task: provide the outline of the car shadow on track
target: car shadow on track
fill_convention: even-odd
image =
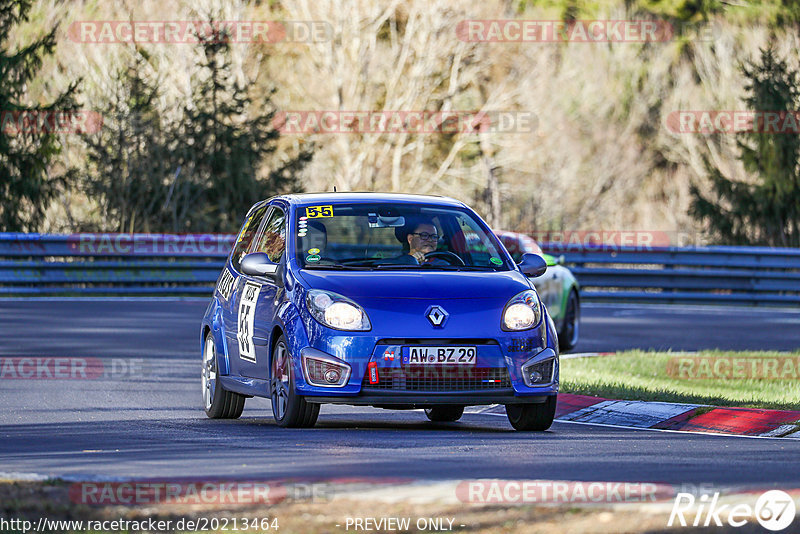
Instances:
[[[347,416],[337,415],[321,415],[315,426],[309,429],[285,429],[278,427],[273,418],[269,417],[243,417],[236,422],[249,426],[270,427],[280,430],[299,430],[303,431],[332,430],[374,431],[378,430],[397,431],[468,432],[472,433],[501,434],[513,434],[517,433],[503,418],[496,421],[485,417],[481,420],[471,421],[461,421],[450,423],[431,422],[426,420],[424,414],[415,414],[419,416],[421,420],[400,419],[392,415],[383,417],[374,415]],[[531,433],[520,433],[523,435]]]

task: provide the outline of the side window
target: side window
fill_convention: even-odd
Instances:
[[[525,252],[521,249],[520,244],[517,240],[509,239],[501,240],[501,241],[511,255],[514,262],[518,264],[521,260],[522,256]]]
[[[257,208],[250,213],[244,223],[235,243],[232,255],[232,263],[234,268],[239,270],[242,258],[247,254],[253,239],[260,225],[267,210],[268,206],[265,204]]]
[[[278,263],[284,252],[286,241],[286,217],[284,211],[278,207],[274,207],[264,227],[263,233],[261,234],[255,252],[262,252],[266,253],[271,261]]]
[[[459,229],[463,232],[466,252],[472,260],[475,265],[493,265],[490,259],[500,256],[494,244],[488,240],[488,236],[469,218],[462,216],[458,216]]]

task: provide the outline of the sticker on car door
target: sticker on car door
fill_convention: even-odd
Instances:
[[[226,266],[218,279],[217,290],[227,303],[230,299],[231,294],[235,285],[236,279],[230,272]]]
[[[237,334],[240,358],[247,361],[256,362],[256,355],[253,340],[253,336],[255,311],[258,298],[262,285],[251,282],[246,282],[242,292],[242,297],[240,301],[238,313],[238,330]]]

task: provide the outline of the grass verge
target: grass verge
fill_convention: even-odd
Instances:
[[[788,410],[800,410],[800,353],[765,352],[701,351],[697,353],[663,352],[632,350],[605,356],[561,360],[561,392],[603,397],[612,399],[658,401]]]

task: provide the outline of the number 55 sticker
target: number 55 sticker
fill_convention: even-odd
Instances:
[[[334,217],[333,208],[330,204],[326,206],[310,206],[306,208],[306,218],[319,218]]]
[[[239,306],[237,335],[239,346],[239,354],[240,358],[254,363],[256,362],[256,354],[253,341],[255,313],[261,286],[247,281],[243,289],[243,294]]]

